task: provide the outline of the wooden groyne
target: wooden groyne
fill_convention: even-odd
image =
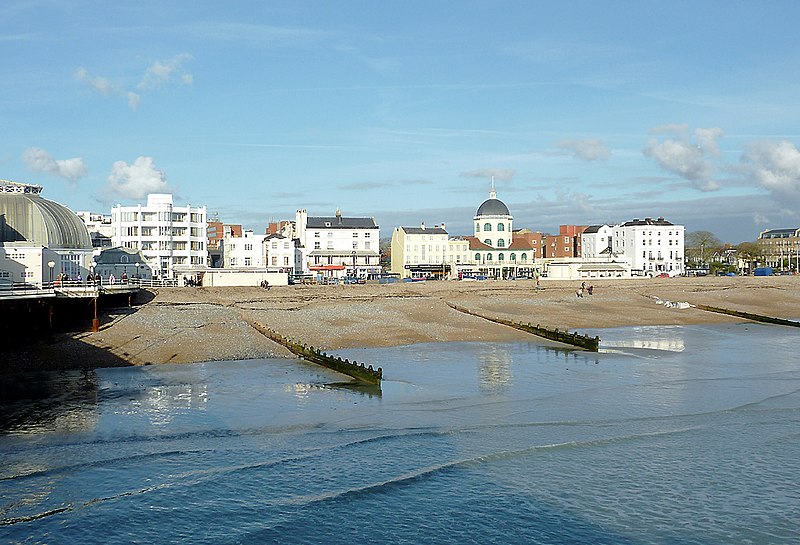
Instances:
[[[382,378],[382,368],[374,369],[372,365],[351,361],[327,354],[313,347],[298,343],[281,335],[277,332],[267,327],[251,321],[252,326],[270,339],[282,345],[296,355],[308,361],[349,376],[364,384],[380,385]]]
[[[556,328],[552,329],[546,328],[539,325],[524,324],[520,322],[514,322],[500,318],[494,318],[477,313],[463,307],[447,302],[447,305],[457,311],[484,319],[492,322],[511,327],[550,340],[568,344],[588,351],[599,352],[599,345],[600,341],[599,337],[593,337],[575,332],[570,332],[566,330],[562,331]]]
[[[697,304],[696,308],[703,310],[737,317],[753,321],[787,326],[796,327],[800,327],[800,322],[762,315],[716,307]]]

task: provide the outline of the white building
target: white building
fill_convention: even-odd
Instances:
[[[286,272],[292,274],[296,270],[302,270],[302,254],[297,247],[294,240],[283,234],[270,234],[265,237],[264,244],[266,259],[267,262],[266,267],[271,271],[275,271]]]
[[[232,233],[226,233],[222,241],[222,246],[224,258],[223,267],[227,269],[240,268],[253,268],[266,269],[267,263],[264,241],[268,235],[254,235],[252,230],[244,230],[241,236],[233,236]]]
[[[468,241],[462,238],[449,238],[444,224],[437,225],[431,228],[422,223],[419,227],[396,227],[393,233],[391,244],[391,272],[399,275],[403,278],[413,278],[440,277],[455,278],[463,265],[471,265]]]
[[[146,205],[125,206],[117,205],[112,209],[113,245],[134,249],[139,249],[148,261],[150,268],[162,277],[174,278],[176,267],[184,271],[204,270],[207,266],[207,207],[175,206],[171,194],[149,194]]]
[[[586,228],[581,234],[581,257],[586,258],[594,258],[606,256],[612,252],[612,240],[614,227],[609,225],[593,225]]]
[[[374,277],[380,274],[379,227],[371,217],[343,217],[338,209],[334,217],[307,216],[307,210],[298,210],[296,214],[295,233],[305,257],[303,272],[309,272],[325,278],[340,278],[344,276],[356,276],[364,278]]]
[[[636,219],[613,227],[612,242],[612,252],[617,255],[625,257],[629,261],[633,274],[657,275],[665,272],[671,276],[683,274],[684,270],[684,225],[674,225],[663,218],[653,219],[648,217],[643,220]]]
[[[110,248],[112,243],[113,231],[112,219],[110,214],[95,213],[84,211],[80,211],[75,214],[85,223],[92,241],[93,248]]]

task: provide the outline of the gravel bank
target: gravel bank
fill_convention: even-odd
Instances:
[[[99,332],[73,334],[52,345],[48,354],[63,367],[160,364],[291,356],[288,351],[258,333],[249,323],[254,320],[303,343],[329,350],[344,348],[392,346],[423,342],[532,340],[528,334],[455,311],[447,306],[448,301],[484,314],[569,330],[636,325],[671,325],[739,321],[738,319],[695,309],[668,309],[655,303],[655,298],[721,307],[790,319],[800,318],[800,278],[787,276],[763,278],[690,278],[593,281],[595,295],[578,298],[575,293],[581,282],[544,281],[539,292],[532,281],[438,282],[384,285],[274,287],[268,291],[258,288],[177,288],[157,290],[146,304],[107,312]]]

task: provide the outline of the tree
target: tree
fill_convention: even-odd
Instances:
[[[699,263],[706,263],[706,257],[721,249],[723,245],[716,235],[709,231],[693,231],[685,234],[685,256]]]
[[[749,273],[755,269],[763,260],[763,250],[762,246],[755,242],[743,242],[736,246],[737,251],[740,258],[749,264],[746,268],[746,272]]]

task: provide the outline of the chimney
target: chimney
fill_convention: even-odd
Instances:
[[[425,230],[426,226],[425,228],[425,224],[423,221],[421,224],[421,229],[424,230]]]
[[[441,227],[444,231],[445,229],[445,225],[444,221],[441,225]]]

